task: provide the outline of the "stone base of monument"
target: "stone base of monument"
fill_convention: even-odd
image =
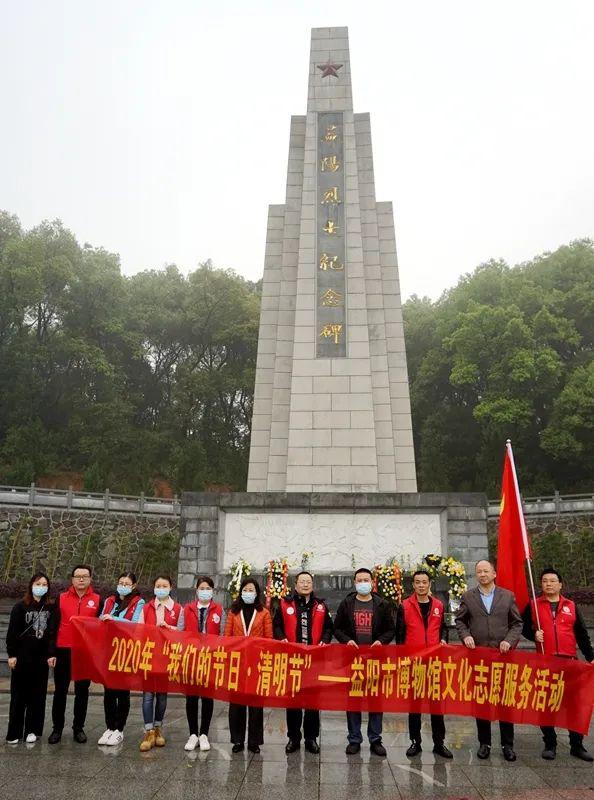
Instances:
[[[275,492],[217,493],[189,493],[182,495],[181,532],[178,574],[178,597],[185,601],[193,598],[196,576],[204,573],[214,576],[220,599],[228,603],[223,594],[230,577],[230,567],[241,558],[252,564],[254,576],[262,576],[268,561],[285,557],[299,571],[304,553],[310,553],[306,568],[315,575],[315,588],[329,599],[332,607],[351,588],[354,569],[363,566],[371,568],[395,558],[403,569],[415,566],[426,553],[454,556],[463,563],[471,576],[477,560],[488,557],[487,534],[487,495],[475,493],[292,493]]]

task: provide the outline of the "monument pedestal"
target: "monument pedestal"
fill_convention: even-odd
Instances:
[[[285,557],[299,569],[304,551],[312,553],[307,567],[316,576],[316,588],[344,593],[356,567],[382,564],[394,556],[403,569],[415,566],[425,554],[432,552],[452,556],[464,563],[468,574],[472,575],[475,561],[487,557],[487,495],[471,493],[285,493],[281,492],[213,493],[189,493],[182,496],[180,555],[178,573],[178,595],[184,600],[193,598],[196,575],[209,574],[216,578],[217,589],[225,589],[230,578],[229,568],[240,557],[252,564],[254,576],[261,575],[269,559]]]

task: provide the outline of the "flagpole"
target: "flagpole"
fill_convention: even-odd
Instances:
[[[528,568],[530,583],[537,625],[539,630],[541,629],[538,607],[536,600],[535,586],[527,534],[523,512],[522,502],[520,493],[512,447],[511,440],[507,438],[506,443],[506,447],[512,469],[513,478],[517,504],[519,515],[524,547],[525,555]],[[544,654],[544,644],[539,642],[542,651]]]

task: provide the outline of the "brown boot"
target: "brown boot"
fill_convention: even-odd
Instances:
[[[156,741],[156,733],[154,729],[146,731],[143,739],[140,744],[139,748],[141,752],[147,752],[155,746]]]
[[[155,737],[155,746],[162,747],[166,745],[166,740],[163,735],[160,727],[155,727],[154,731]]]

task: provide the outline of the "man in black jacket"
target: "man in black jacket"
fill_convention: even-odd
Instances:
[[[390,643],[395,635],[395,623],[389,605],[376,594],[372,593],[372,574],[368,568],[360,568],[354,574],[355,591],[349,593],[339,606],[335,619],[334,630],[335,638],[340,642],[356,649],[360,644],[375,646]],[[382,728],[383,714],[379,712],[369,712],[367,732],[372,753],[385,757],[386,751],[382,743]],[[361,712],[347,712],[348,740],[347,755],[359,753],[363,739],[361,731]]]
[[[294,594],[282,599],[273,619],[273,636],[278,640],[311,645],[325,645],[330,643],[334,631],[330,613],[324,601],[314,596],[313,577],[308,571],[302,571],[296,577]],[[284,751],[289,754],[299,750],[302,736],[301,729],[303,724],[303,734],[305,741],[305,750],[317,754],[320,750],[317,740],[320,730],[320,711],[315,709],[307,709],[287,708],[286,713],[288,742]]]

